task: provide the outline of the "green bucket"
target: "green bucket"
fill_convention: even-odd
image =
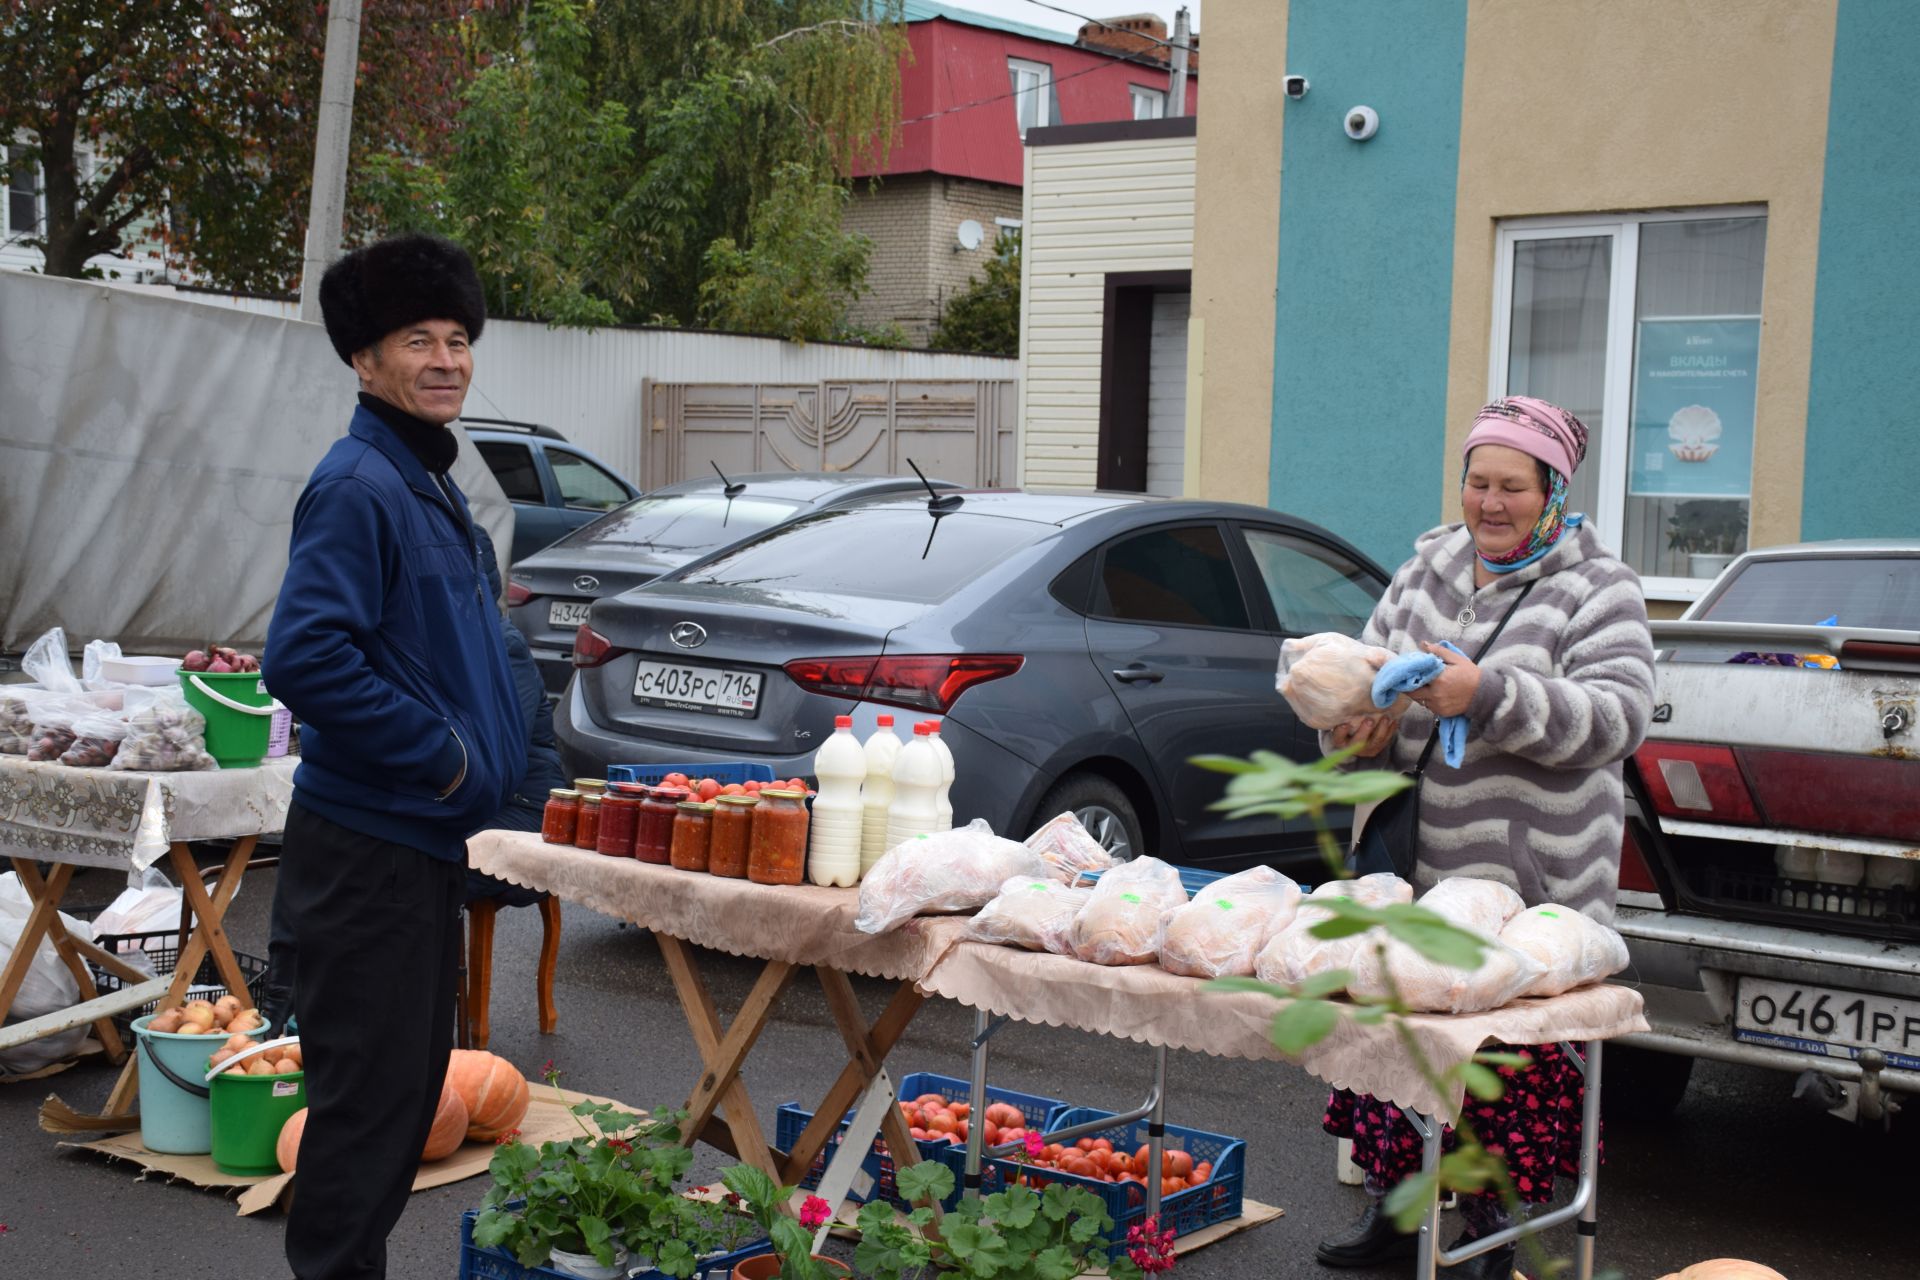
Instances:
[[[189,671],[183,668],[178,673],[186,701],[206,719],[206,749],[223,769],[259,766],[267,754],[274,710],[273,701],[259,672],[219,673]]]
[[[254,1076],[225,1071],[209,1079],[212,1161],[221,1172],[238,1176],[272,1175],[280,1172],[276,1149],[281,1130],[292,1115],[307,1105],[303,1072],[282,1075]]]

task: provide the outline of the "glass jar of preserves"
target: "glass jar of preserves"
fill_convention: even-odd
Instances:
[[[648,789],[640,801],[637,830],[634,845],[634,856],[638,861],[660,865],[669,864],[673,824],[679,802],[689,797],[685,788],[662,786]]]
[[[606,780],[593,778],[580,778],[574,780],[572,785],[573,789],[582,795],[591,794],[599,794],[604,796],[609,791],[609,785]]]
[[[747,878],[749,866],[752,820],[759,798],[751,793],[718,796],[712,822],[709,859],[707,869],[710,874],[730,878]]]
[[[582,795],[579,801],[579,814],[577,819],[574,843],[575,847],[591,851],[597,849],[602,801],[599,795]]]
[[[600,824],[597,846],[598,853],[626,858],[634,857],[640,806],[640,798],[610,791],[600,802]]]
[[[803,793],[797,791],[769,789],[760,791],[760,800],[753,812],[748,878],[756,883],[772,885],[799,885],[804,877],[809,819]]]
[[[542,838],[547,843],[571,845],[574,841],[579,811],[580,794],[573,789],[555,788],[550,791],[543,813]]]
[[[708,870],[711,834],[716,806],[713,801],[684,800],[678,804],[671,835],[670,862],[674,868],[685,871],[704,872]]]

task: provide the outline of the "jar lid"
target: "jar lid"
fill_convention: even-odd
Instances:
[[[650,789],[653,797],[676,802],[691,795],[691,791],[686,787],[661,785]]]
[[[577,791],[565,788],[552,788],[549,793],[550,799],[563,800],[577,800],[581,794]]]
[[[766,788],[759,793],[762,798],[770,797],[780,799],[804,800],[806,792],[794,790]]]
[[[592,791],[601,792],[605,791],[609,785],[606,780],[593,778],[580,778],[574,780],[574,788],[582,792]]]
[[[604,797],[597,794],[588,793],[580,796],[580,803],[583,805],[600,805],[603,801]]]
[[[636,798],[645,796],[654,789],[645,784],[630,782],[614,782],[607,785],[611,793]]]
[[[767,793],[763,792],[758,794],[739,794],[721,795],[716,798],[717,802],[745,808],[757,804],[760,796]]]
[[[686,800],[678,803],[678,809],[682,811],[691,812],[712,813],[716,807],[714,801]]]

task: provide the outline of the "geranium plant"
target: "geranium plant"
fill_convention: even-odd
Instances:
[[[773,1250],[781,1258],[780,1280],[830,1280],[845,1272],[833,1270],[812,1253],[813,1232],[829,1220],[833,1211],[827,1201],[812,1195],[804,1201],[797,1219],[784,1211],[796,1192],[796,1187],[782,1187],[763,1171],[743,1163],[726,1170],[721,1180],[743,1211],[755,1220],[772,1242]]]

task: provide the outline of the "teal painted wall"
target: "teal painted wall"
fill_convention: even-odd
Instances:
[[[1278,254],[1270,504],[1320,523],[1358,544],[1390,569],[1408,557],[1412,539],[1444,518],[1435,492],[1444,446],[1457,164],[1466,24],[1466,0],[1291,0],[1285,72],[1307,75],[1312,85],[1306,99],[1285,102]],[[1342,125],[1349,108],[1365,104],[1379,112],[1380,130],[1364,144],[1348,140]]]
[[[1920,236],[1915,233],[1916,211],[1920,211],[1920,112],[1914,105],[1913,68],[1920,56],[1920,29],[1913,0],[1840,0],[1834,53],[1814,315],[1801,534],[1809,540],[1843,537],[1920,536],[1920,291]]]

